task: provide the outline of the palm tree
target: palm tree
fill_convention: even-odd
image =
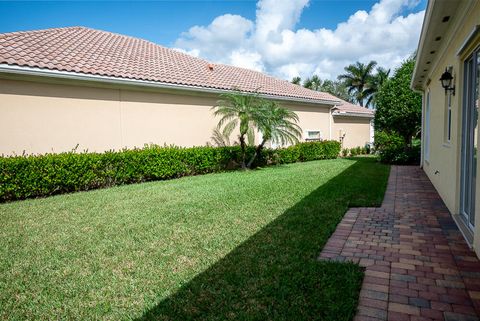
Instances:
[[[229,137],[238,126],[240,132],[238,136],[241,148],[242,156],[242,169],[246,169],[246,149],[247,145],[246,138],[253,136],[254,127],[259,127],[260,122],[264,119],[262,104],[263,100],[258,97],[258,94],[245,94],[238,91],[227,93],[221,95],[221,100],[211,109],[214,109],[214,116],[219,116],[220,118],[217,127],[224,135]]]
[[[257,157],[259,157],[264,146],[267,141],[271,141],[282,145],[299,143],[298,142],[301,135],[301,129],[297,124],[299,121],[298,115],[294,112],[288,109],[281,107],[278,103],[271,101],[264,101],[262,107],[262,115],[263,117],[258,124],[258,129],[262,134],[262,140],[256,149],[255,153],[246,166],[250,168]]]
[[[391,71],[389,68],[388,70],[382,67],[378,67],[376,73],[375,77],[378,85],[379,85],[380,88],[383,84],[389,77]]]
[[[376,70],[376,74],[372,77],[368,87],[365,91],[366,93],[367,101],[366,106],[370,106],[375,104],[375,100],[377,92],[379,91],[385,82],[389,77],[390,71],[390,69],[386,69],[382,67],[378,67]]]
[[[313,90],[318,91],[320,90],[322,85],[322,81],[318,75],[314,75],[310,78],[307,78],[303,83],[303,87]]]
[[[373,71],[377,64],[375,61],[371,61],[367,64],[357,62],[346,67],[345,68],[346,73],[338,76],[338,79],[343,81],[348,88],[349,94],[353,94],[355,96],[355,100],[363,107],[364,105],[364,101],[370,94],[367,90],[372,80],[372,75]]]
[[[294,76],[291,82],[293,84],[300,85],[301,83],[301,78],[298,76],[295,77]]]

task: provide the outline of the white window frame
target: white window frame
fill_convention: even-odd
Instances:
[[[323,139],[322,132],[322,131],[318,129],[307,129],[309,130],[305,130],[305,136],[304,140],[307,141],[318,141]],[[310,138],[310,135],[308,135],[312,132],[318,132],[318,138]]]

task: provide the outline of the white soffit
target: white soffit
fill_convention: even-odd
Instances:
[[[412,78],[411,87],[418,90],[423,90],[428,76],[435,61],[438,57],[443,44],[450,40],[448,38],[448,31],[460,17],[457,17],[459,7],[468,0],[457,0],[453,1],[445,0],[430,0],[428,4],[424,20],[417,53],[417,58],[414,73]]]

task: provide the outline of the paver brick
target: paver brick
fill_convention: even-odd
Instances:
[[[388,321],[410,321],[410,315],[404,313],[400,313],[392,311],[388,311]]]
[[[389,302],[388,306],[388,310],[390,311],[408,314],[411,315],[420,315],[420,310],[418,307],[410,305],[397,303],[391,302]]]
[[[358,314],[360,315],[376,318],[380,320],[387,320],[387,311],[383,309],[379,309],[370,307],[363,306],[359,306],[358,309]]]
[[[354,262],[365,268],[365,275],[360,295],[358,312],[354,320],[358,321],[399,320],[409,321],[432,320],[479,321],[480,309],[480,262],[473,251],[468,247],[456,226],[448,210],[426,176],[420,168],[411,166],[392,166],[384,201],[380,208],[350,208],[320,255],[319,259]]]

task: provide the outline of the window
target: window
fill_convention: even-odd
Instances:
[[[430,136],[430,92],[428,89],[425,101],[425,111],[424,132],[424,159],[428,161],[429,159]]]
[[[313,130],[311,131],[307,131],[306,139],[304,140],[309,141],[317,141],[321,140],[321,132],[318,130]]]

